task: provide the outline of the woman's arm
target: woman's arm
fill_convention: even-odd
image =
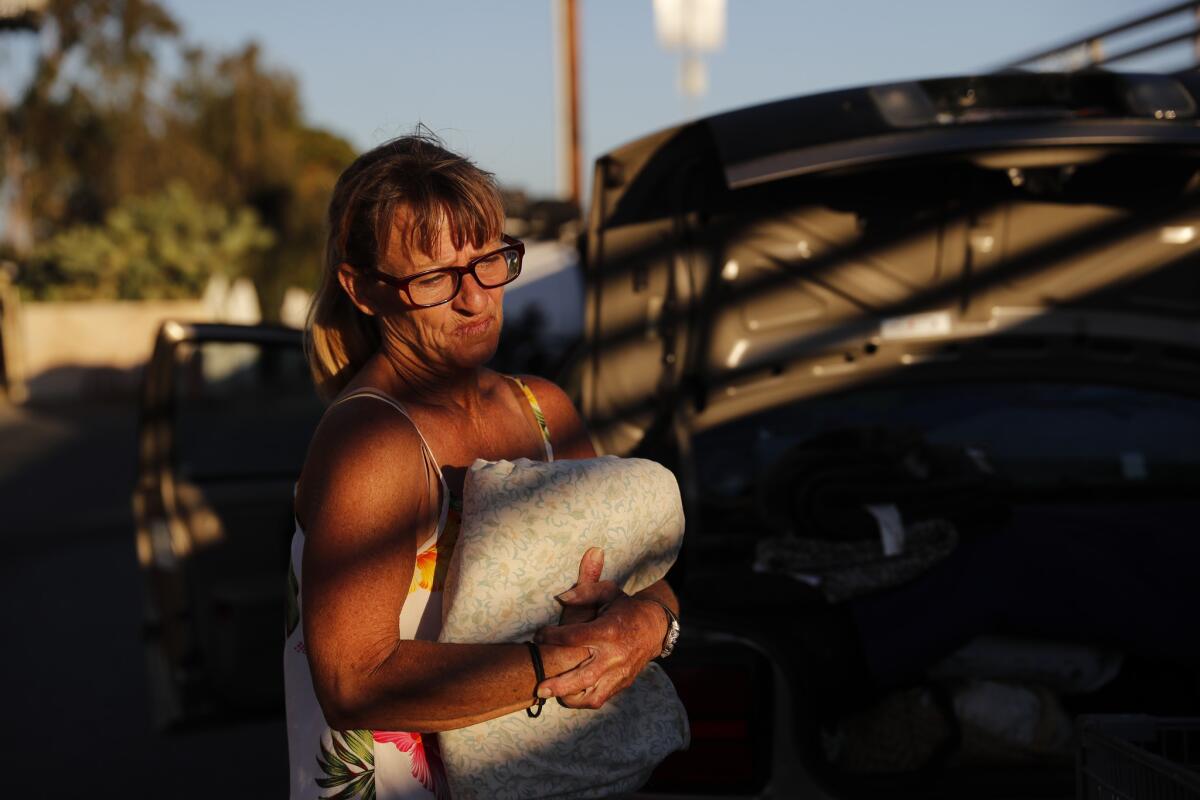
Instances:
[[[306,525],[306,542],[302,569],[304,637],[317,698],[331,727],[433,732],[465,726],[529,706],[537,681],[526,645],[450,644],[400,639],[397,622],[413,576],[417,544],[434,530],[440,512],[436,484],[412,424],[389,409],[361,404],[329,414],[316,433],[297,495],[297,512]],[[541,649],[547,675],[559,674],[587,657],[585,649],[547,645]]]

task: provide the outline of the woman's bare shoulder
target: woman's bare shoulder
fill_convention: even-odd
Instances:
[[[541,404],[549,400],[556,402],[564,402],[570,405],[571,401],[565,391],[552,381],[540,376],[528,374],[514,376],[528,386],[537,396]]]
[[[408,418],[390,405],[375,398],[359,398],[331,407],[320,422],[312,438],[297,487],[296,500],[297,517],[307,532],[311,525],[330,519],[353,520],[358,524],[352,527],[390,525],[401,519],[412,518],[427,494],[429,466],[423,456],[420,436]]]
[[[585,426],[574,404],[566,392],[553,382],[545,378],[531,375],[522,375],[518,378],[528,386],[535,396],[542,411],[551,434],[552,444],[558,458],[585,458],[595,456],[595,451]]]

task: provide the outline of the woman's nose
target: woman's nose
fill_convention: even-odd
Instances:
[[[464,310],[475,312],[481,311],[486,307],[489,298],[487,289],[481,286],[473,275],[467,274],[462,277],[462,283],[455,304]]]

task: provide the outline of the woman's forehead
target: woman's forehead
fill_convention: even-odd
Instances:
[[[438,266],[462,265],[472,258],[498,245],[499,234],[477,244],[472,243],[470,233],[461,237],[461,248],[456,248],[452,229],[446,216],[442,215],[436,227],[436,235],[428,242],[431,246],[427,252],[422,246],[424,237],[415,229],[410,215],[400,209],[394,216],[383,261],[388,271],[397,274],[411,273]]]

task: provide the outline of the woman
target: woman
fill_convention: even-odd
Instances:
[[[545,379],[505,377],[483,367],[496,350],[502,322],[503,286],[519,274],[524,245],[502,234],[503,210],[493,177],[423,135],[392,141],[361,156],[340,178],[331,201],[325,271],[310,316],[307,341],[310,363],[319,391],[332,401],[313,437],[296,493],[297,530],[292,542],[292,585],[296,602],[285,657],[292,797],[425,797],[445,793],[432,732],[461,727],[525,708],[537,698],[556,697],[567,706],[595,708],[624,687],[660,652],[677,600],[663,581],[630,598],[598,579],[603,556],[594,549],[581,557],[580,582],[561,598],[573,623],[542,632],[540,654],[547,680],[537,683],[534,653],[523,643],[478,645],[437,643],[442,582],[457,530],[459,501],[465,470],[476,459],[581,458],[595,455],[578,415],[562,391]]]

